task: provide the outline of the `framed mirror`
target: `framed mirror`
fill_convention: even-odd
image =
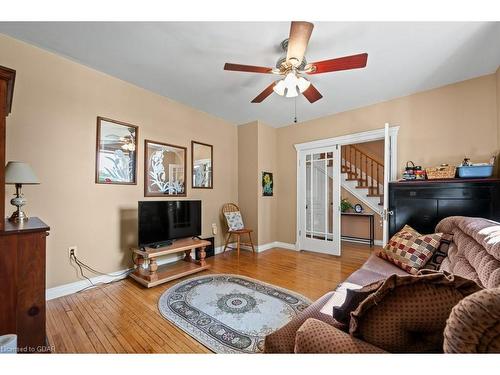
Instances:
[[[145,156],[144,160],[145,164],[144,177],[144,194],[146,197],[153,196],[186,196],[186,154],[187,148],[183,147],[149,140],[145,140]]]
[[[97,116],[96,166],[95,175],[95,182],[101,184],[123,184],[136,185],[138,126],[119,121]]]
[[[207,189],[213,189],[213,146],[211,145],[195,141],[191,141],[192,178],[192,188]]]

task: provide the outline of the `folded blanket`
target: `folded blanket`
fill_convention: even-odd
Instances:
[[[441,232],[453,234],[453,242],[449,245],[448,256],[441,265],[440,270],[444,270],[469,279],[472,279],[482,287],[487,288],[500,287],[500,223],[481,218],[477,218],[457,216],[453,216],[444,219],[437,224],[436,228],[436,232]]]

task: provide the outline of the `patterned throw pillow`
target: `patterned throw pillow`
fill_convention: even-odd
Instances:
[[[227,222],[230,231],[232,231],[244,229],[244,226],[241,214],[238,210],[234,212],[227,212],[223,214],[225,215]]]
[[[439,247],[433,254],[431,258],[425,265],[423,268],[433,270],[439,270],[442,262],[448,255],[448,250],[449,246],[453,239],[453,234],[443,234]]]
[[[377,256],[394,264],[410,274],[416,274],[432,257],[435,251],[438,249],[443,233],[438,233],[422,235],[406,224],[403,229],[397,233],[390,239],[385,248],[378,252]]]

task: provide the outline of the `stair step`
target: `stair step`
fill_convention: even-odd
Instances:
[[[385,195],[381,194],[367,194],[367,197],[382,197]]]
[[[359,181],[362,179],[358,178],[346,178],[346,181]]]

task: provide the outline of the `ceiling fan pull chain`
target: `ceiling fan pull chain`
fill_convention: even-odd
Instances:
[[[297,123],[297,97],[295,97],[294,100],[294,123]]]

